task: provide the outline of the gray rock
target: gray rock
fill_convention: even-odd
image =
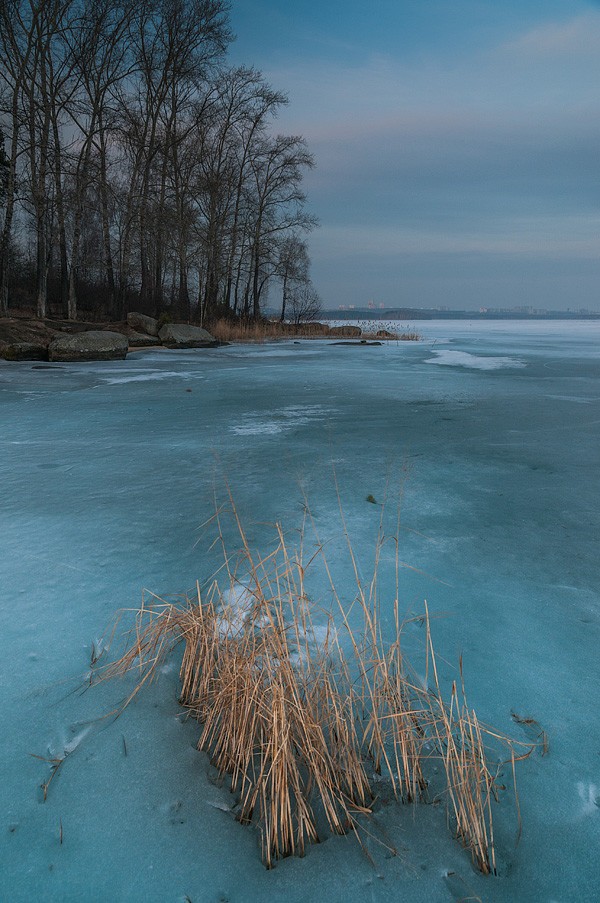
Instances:
[[[64,362],[78,361],[113,360],[125,359],[128,348],[128,338],[118,332],[92,330],[80,333],[59,336],[50,342],[48,350],[50,361],[60,361]]]
[[[133,329],[139,332],[152,336],[157,337],[159,332],[157,319],[135,312],[127,313],[127,324]]]
[[[362,331],[360,327],[352,325],[331,327],[329,331],[329,335],[332,336],[336,335],[346,337],[359,337],[362,335]]]
[[[160,344],[159,339],[153,335],[140,333],[130,328],[125,334],[129,342],[129,346],[134,348],[156,346]]]
[[[379,341],[369,341],[362,339],[358,341],[348,340],[343,340],[329,343],[330,345],[337,346],[343,345],[344,346],[363,346],[367,347],[380,346],[383,344]]]
[[[164,325],[159,332],[159,338],[163,345],[170,348],[190,348],[213,347],[219,344],[210,333],[200,327],[192,326],[184,324],[176,324],[170,323]]]
[[[44,361],[48,359],[48,350],[47,345],[38,344],[24,341],[25,342],[0,342],[0,358],[10,361],[22,361],[29,360]]]
[[[384,329],[376,331],[376,338],[396,339],[397,337],[395,334]]]

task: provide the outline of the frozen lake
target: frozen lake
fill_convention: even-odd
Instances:
[[[209,903],[336,901],[455,901],[466,897],[499,903],[583,903],[599,899],[600,789],[600,564],[600,324],[584,322],[432,322],[418,323],[423,341],[364,348],[309,341],[176,352],[166,350],[131,353],[125,362],[53,365],[0,363],[0,591],[1,595],[0,682],[3,703],[0,856],[1,901],[186,901]],[[225,474],[254,545],[268,547],[276,519],[291,531],[300,524],[305,492],[344,587],[346,577],[335,479],[361,568],[368,575],[381,509],[365,499],[384,501],[392,525],[400,504],[401,603],[407,613],[421,613],[427,599],[445,683],[456,678],[462,652],[469,700],[481,719],[521,740],[528,738],[510,714],[537,720],[549,735],[549,755],[533,754],[517,771],[524,833],[516,846],[516,822],[508,799],[495,808],[501,876],[487,879],[472,871],[469,855],[450,837],[442,807],[389,805],[376,812],[376,830],[398,849],[398,857],[373,842],[374,867],[352,838],[338,837],[311,848],[305,858],[282,860],[272,872],[262,868],[257,834],[230,817],[231,796],[212,782],[206,757],[194,749],[200,728],[180,716],[176,662],[117,720],[101,717],[118,705],[130,685],[111,683],[84,690],[92,649],[118,609],[138,606],[144,588],[160,595],[185,592],[211,575],[219,558],[204,524],[222,493]],[[50,774],[44,760],[70,752],[43,801],[40,785]],[[408,638],[418,659],[418,628]]]

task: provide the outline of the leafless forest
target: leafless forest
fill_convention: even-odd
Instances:
[[[218,317],[259,317],[265,308],[270,289],[282,319],[291,306],[313,302],[305,235],[316,223],[306,209],[301,179],[314,162],[303,137],[277,134],[276,116],[288,98],[268,84],[257,69],[228,66],[227,49],[233,39],[225,0],[0,0],[0,316],[17,307],[32,307],[41,319],[51,314],[75,320],[78,312],[118,320],[133,308],[156,316],[162,312],[204,323]]]

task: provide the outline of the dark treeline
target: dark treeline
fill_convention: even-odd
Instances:
[[[276,282],[282,295],[281,318],[294,303],[302,305],[313,298],[303,233],[315,224],[304,208],[302,176],[314,163],[303,138],[276,134],[272,122],[287,98],[269,86],[256,69],[227,67],[225,54],[232,39],[226,1],[207,0],[0,0],[0,315],[17,306],[33,305],[41,318],[53,312],[74,320],[79,310],[118,320],[134,307],[153,315],[165,310],[203,323],[218,316],[260,316],[271,283]]]

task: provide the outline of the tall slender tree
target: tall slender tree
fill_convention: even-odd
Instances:
[[[17,201],[18,164],[27,144],[23,137],[26,124],[25,87],[34,50],[34,30],[23,15],[20,0],[5,0],[0,6],[0,70],[2,111],[10,136],[8,156],[8,172],[4,216],[0,241],[0,312],[6,313],[8,306],[8,284],[10,247]],[[32,22],[36,20],[37,12],[32,9]]]
[[[76,25],[67,36],[71,56],[79,87],[78,96],[68,109],[79,138],[72,164],[71,225],[71,251],[68,293],[68,317],[73,320],[77,314],[77,297],[82,235],[91,185],[94,180],[100,187],[103,245],[109,296],[108,305],[111,310],[114,305],[114,279],[108,226],[107,171],[106,167],[107,141],[106,131],[114,112],[113,93],[120,82],[132,74],[134,68],[129,51],[127,33],[138,7],[137,0],[123,0],[115,3],[110,0],[83,0]]]
[[[273,240],[285,231],[312,228],[315,224],[314,218],[305,213],[303,206],[305,197],[301,184],[305,170],[314,167],[314,161],[303,138],[296,136],[285,136],[279,135],[274,138],[263,138],[251,162],[253,176],[252,193],[250,200],[254,215],[254,227],[251,246],[252,312],[254,317],[260,316],[260,302],[262,291],[270,273],[268,269],[273,262]]]
[[[276,273],[281,282],[282,290],[282,302],[280,318],[281,323],[285,320],[287,304],[291,292],[299,286],[305,286],[309,281],[309,257],[306,244],[297,234],[293,233],[286,236],[277,243]]]

